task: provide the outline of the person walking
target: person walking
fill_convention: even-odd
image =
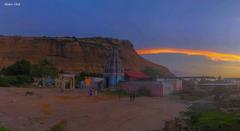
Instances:
[[[134,101],[133,100],[133,91],[130,91],[129,94],[130,102]]]
[[[132,99],[132,101],[135,101],[136,96],[136,92],[134,90],[132,96],[133,94]]]

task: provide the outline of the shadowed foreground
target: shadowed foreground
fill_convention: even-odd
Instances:
[[[179,112],[185,110],[186,107],[183,103],[172,100],[166,97],[158,98],[142,97],[138,97],[135,102],[130,102],[128,98],[121,98],[121,101],[116,97],[101,95],[93,97],[88,97],[84,94],[80,94],[78,91],[72,92],[60,93],[60,91],[56,89],[38,89],[16,88],[0,88],[0,125],[14,129],[18,129],[21,131],[44,131],[61,121],[66,121],[67,129],[71,131],[140,131],[144,131],[150,129],[159,129],[163,127],[164,121],[173,118],[178,115]],[[29,90],[34,92],[34,94],[25,96],[25,92]]]

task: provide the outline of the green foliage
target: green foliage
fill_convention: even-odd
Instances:
[[[31,70],[31,66],[30,62],[29,62],[25,60],[22,60],[18,61],[14,64],[2,69],[2,71],[1,71],[4,76],[0,77],[0,86],[4,86],[5,87],[13,85],[14,86],[19,86],[25,84],[31,83],[32,82],[32,78],[30,74]]]
[[[11,129],[4,127],[0,126],[0,131],[11,131]]]
[[[32,78],[30,76],[26,75],[19,75],[15,76],[10,76],[0,77],[0,86],[5,87],[12,86],[10,85],[17,86],[18,86],[31,83],[32,82]]]
[[[4,74],[4,70],[5,68],[4,67],[0,69],[0,75],[4,75],[3,72]]]
[[[10,86],[10,84],[7,79],[6,77],[0,77],[0,87],[6,87]]]
[[[45,59],[41,61],[40,60],[39,64],[36,64],[32,65],[31,71],[31,75],[34,77],[36,77],[40,78],[49,76],[53,77],[53,78],[57,76],[58,72],[58,70],[54,67],[52,63]]]
[[[18,61],[14,64],[8,67],[2,69],[2,74],[5,75],[9,76],[20,75],[30,75],[31,70],[31,66],[30,62],[29,62],[25,60],[21,60],[19,61]]]
[[[201,114],[196,125],[197,126],[204,130],[218,131],[226,131],[239,130],[240,128],[240,120],[239,115],[234,114],[230,113],[225,113],[218,111],[213,111],[209,112],[206,112]]]
[[[183,117],[187,123],[190,127],[195,127],[200,129],[204,131],[232,131],[239,130],[240,128],[240,121],[239,114],[229,113],[222,112],[216,109],[217,108],[212,108],[206,105],[205,107],[201,105],[202,106],[191,106],[188,111],[183,113]]]
[[[33,81],[32,77],[48,77],[46,76],[56,77],[58,72],[57,70],[49,61],[45,60],[40,61],[39,64],[35,64],[33,65],[29,62],[25,60],[22,60],[18,61],[14,64],[2,69],[0,74],[4,75],[0,77],[0,86],[5,86],[3,87],[12,86],[18,86],[31,83]]]

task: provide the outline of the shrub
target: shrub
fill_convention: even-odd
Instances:
[[[240,125],[240,120],[238,115],[229,113],[225,113],[218,111],[210,111],[212,112],[208,112],[202,113],[199,119],[198,123],[196,123],[196,126],[198,126],[203,130],[220,131],[226,131],[235,130],[239,130],[240,128],[239,123]]]
[[[4,87],[13,86],[19,86],[24,84],[28,84],[32,82],[32,78],[30,76],[24,75],[18,75],[16,76],[10,76],[0,77],[0,86]]]
[[[27,84],[32,82],[33,80],[31,76],[25,75],[20,75],[16,76],[18,80],[19,81],[23,84]]]
[[[11,131],[11,129],[4,127],[0,126],[0,131]]]
[[[36,64],[32,65],[31,70],[31,75],[34,77],[46,77],[50,76],[54,78],[55,77],[57,76],[58,72],[57,68],[55,68],[51,62],[46,59],[43,60],[38,63],[40,64]]]
[[[188,111],[183,113],[184,120],[185,120],[187,124],[191,127],[195,127],[200,129],[204,131],[232,131],[239,130],[240,128],[240,123],[239,114],[232,113],[228,113],[222,112],[213,107],[205,105],[206,106],[200,105],[202,106],[196,106],[198,107],[191,106]]]
[[[31,67],[31,65],[29,61],[23,60],[19,60],[21,61],[18,61],[14,64],[8,67],[2,69],[2,74],[7,75],[12,75],[10,76],[15,75],[30,75]]]
[[[37,64],[32,65],[29,61],[23,60],[18,61],[14,64],[9,66],[2,69],[1,68],[1,72],[2,78],[0,75],[0,86],[5,86],[3,87],[12,86],[20,86],[20,85],[32,83],[33,81],[32,77],[49,77],[49,76],[53,78],[57,76],[58,72],[58,70],[54,67],[52,63],[45,59],[41,61]]]
[[[5,77],[0,77],[0,86],[2,87],[6,87],[10,86],[9,82],[8,81]]]

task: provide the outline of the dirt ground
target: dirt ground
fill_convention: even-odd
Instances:
[[[137,97],[134,102],[130,102],[128,98],[121,98],[119,101],[118,97],[108,96],[101,94],[100,95],[91,97],[87,96],[85,92],[81,92],[77,90],[73,91],[68,91],[62,94],[59,89],[19,88],[0,88],[0,125],[23,131],[45,131],[60,121],[66,121],[68,130],[71,131],[146,131],[150,129],[160,129],[163,127],[164,121],[173,118],[179,114],[179,112],[185,110],[186,106],[185,104],[179,101],[173,100],[167,97]],[[25,91],[33,91],[34,95],[25,95]]]

